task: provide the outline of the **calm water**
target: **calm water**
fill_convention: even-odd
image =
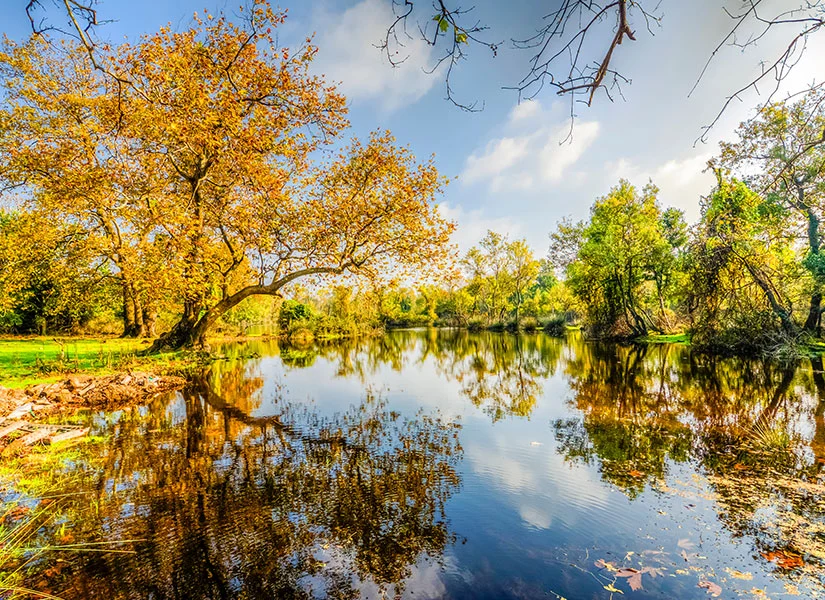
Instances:
[[[92,422],[101,442],[84,445],[65,462],[60,478],[59,516],[39,533],[52,544],[131,540],[118,547],[133,552],[52,551],[35,562],[27,584],[67,598],[568,598],[743,598],[824,597],[825,581],[825,418],[825,382],[821,363],[804,362],[791,369],[765,362],[707,358],[677,346],[626,347],[585,343],[576,335],[563,342],[543,335],[478,334],[446,331],[396,331],[382,338],[293,349],[266,342],[222,347],[225,356],[182,392],[134,409],[77,417]]]

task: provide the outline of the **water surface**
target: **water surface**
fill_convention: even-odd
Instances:
[[[821,468],[825,462],[825,381],[820,361],[786,367],[766,361],[712,358],[672,344],[641,347],[588,343],[574,335],[564,341],[544,336],[422,330],[393,332],[380,338],[287,348],[270,341],[221,347],[223,356],[181,393],[158,397],[148,405],[107,414],[85,414],[100,440],[77,451],[60,472],[60,516],[39,533],[49,543],[90,543],[124,539],[123,553],[54,550],[33,563],[28,585],[67,598],[568,598],[769,598],[825,597],[825,487]]]

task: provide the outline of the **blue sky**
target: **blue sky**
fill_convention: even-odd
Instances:
[[[350,101],[352,133],[361,136],[376,128],[390,128],[401,143],[409,144],[421,158],[434,154],[440,171],[452,179],[441,201],[444,212],[459,223],[455,241],[465,250],[490,228],[526,239],[541,256],[546,252],[548,233],[562,217],[584,218],[594,199],[604,193],[623,176],[642,186],[650,177],[661,188],[660,203],[684,209],[689,222],[698,218],[700,195],[709,191],[713,177],[701,171],[721,139],[730,138],[737,123],[751,114],[760,97],[753,94],[734,104],[711,134],[707,144],[694,142],[719,109],[726,96],[758,71],[760,59],[774,57],[789,32],[766,37],[757,48],[745,52],[725,47],[691,98],[687,95],[708,56],[731,26],[719,0],[662,0],[660,12],[665,16],[654,36],[637,30],[637,41],[621,45],[614,62],[633,82],[623,90],[626,100],[613,103],[600,96],[591,108],[579,107],[572,141],[563,143],[569,124],[568,105],[548,90],[531,102],[519,102],[516,93],[501,88],[516,83],[526,71],[529,54],[504,45],[495,59],[482,48],[471,49],[469,60],[459,66],[452,85],[459,99],[484,102],[482,112],[465,113],[444,100],[444,79],[422,71],[433,64],[435,53],[422,42],[408,42],[409,60],[393,70],[375,46],[391,19],[389,0],[322,0],[280,3],[291,15],[279,34],[283,45],[293,45],[312,33],[320,50],[315,68],[340,84]],[[140,2],[100,0],[100,17],[113,20],[100,31],[111,41],[150,32],[167,23],[185,26],[195,11],[234,10],[237,0],[144,0]],[[481,22],[493,25],[488,39],[498,41],[525,36],[539,26],[548,4],[537,0],[477,0],[475,12]],[[29,24],[19,0],[0,0],[0,30],[14,39],[28,35]],[[787,85],[792,88],[825,76],[815,58],[825,54],[825,38],[813,42]],[[772,0],[773,5],[782,6],[783,0]]]

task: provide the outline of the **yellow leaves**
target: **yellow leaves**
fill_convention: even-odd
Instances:
[[[725,568],[725,570],[730,576],[734,578],[748,581],[753,579],[752,573],[748,572],[743,572],[733,569],[729,568]]]

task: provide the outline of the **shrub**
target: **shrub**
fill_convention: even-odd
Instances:
[[[563,337],[566,332],[566,319],[564,315],[560,314],[556,314],[542,320],[541,325],[542,330],[549,335],[557,337]]]
[[[480,317],[473,317],[468,319],[467,328],[471,331],[479,331],[484,329],[484,320]]]
[[[522,320],[521,324],[521,328],[525,331],[530,332],[534,332],[539,328],[539,324],[538,320],[534,317],[527,317]]]

